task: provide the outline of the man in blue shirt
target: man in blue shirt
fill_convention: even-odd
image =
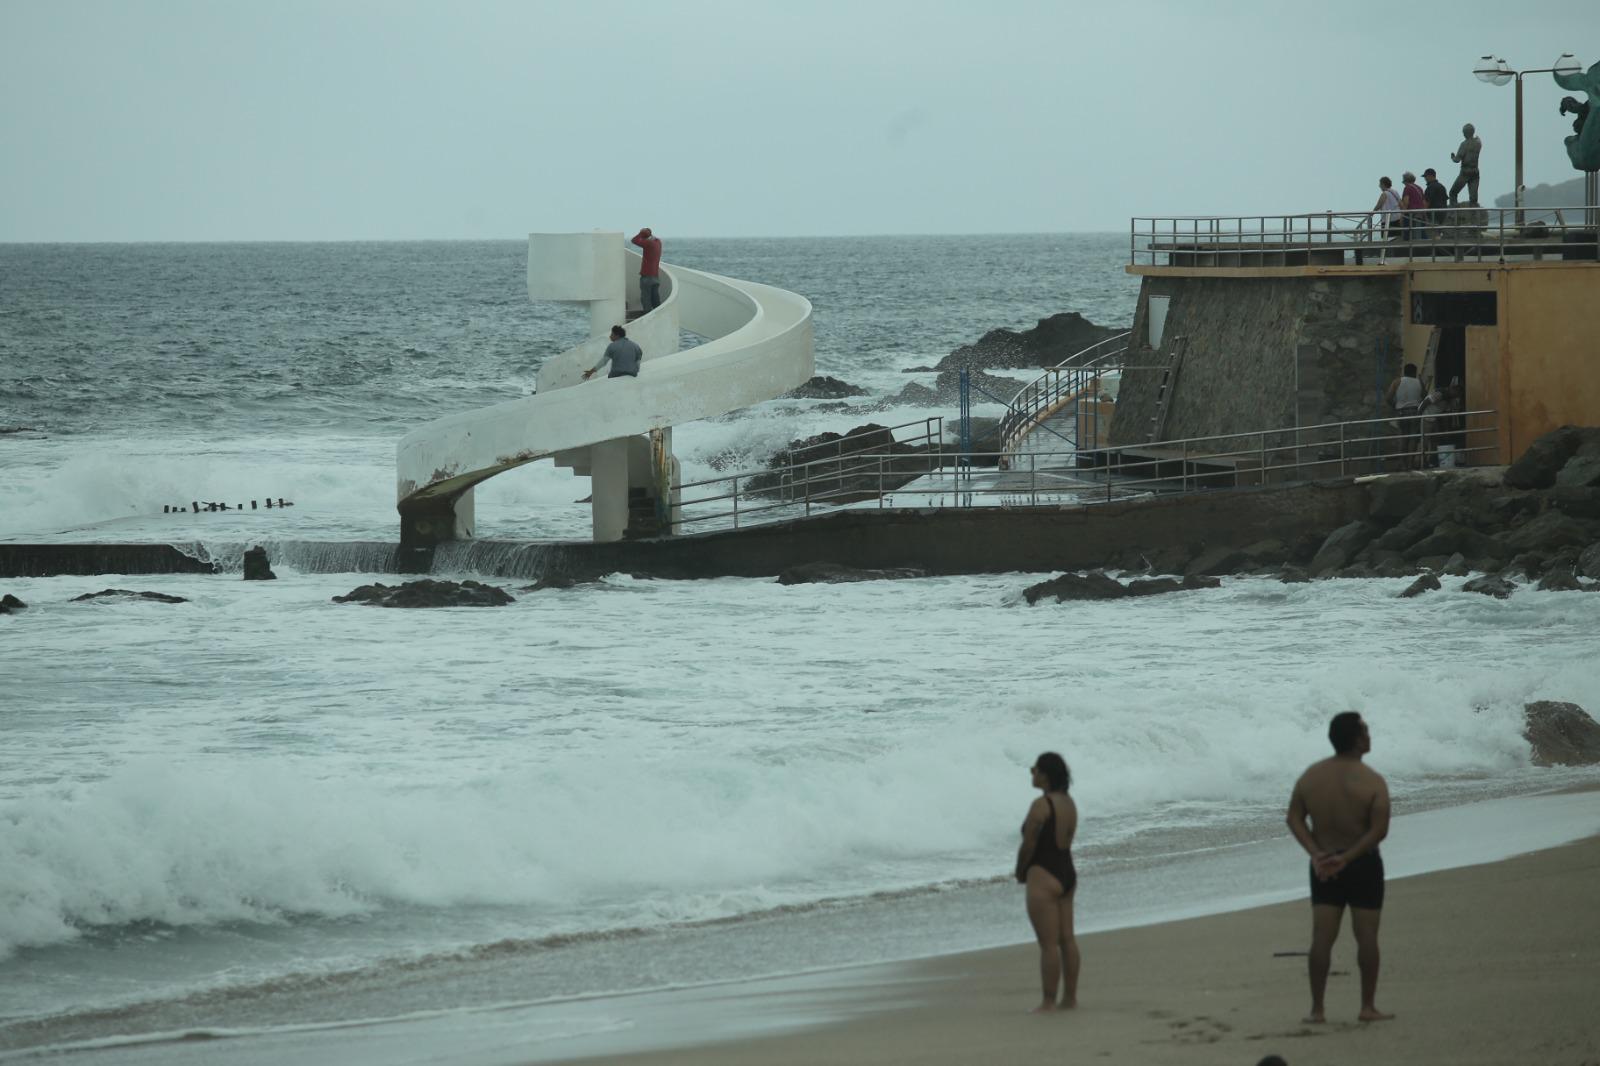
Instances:
[[[620,325],[613,325],[610,334],[611,339],[600,360],[582,375],[584,380],[588,379],[604,364],[608,361],[611,363],[607,378],[628,377],[637,377],[642,359],[642,350],[637,344],[627,338],[625,329]]]

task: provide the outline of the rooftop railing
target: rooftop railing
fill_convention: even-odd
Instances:
[[[1504,208],[1456,207],[1402,212],[1332,212],[1291,215],[1136,217],[1130,221],[1130,264],[1134,266],[1225,267],[1380,264],[1393,260],[1476,262],[1539,259],[1596,259],[1600,254],[1600,208]]]

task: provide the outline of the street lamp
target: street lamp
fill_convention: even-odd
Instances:
[[[1523,154],[1523,90],[1522,79],[1525,74],[1544,73],[1571,74],[1581,72],[1583,68],[1572,53],[1562,53],[1551,68],[1512,70],[1503,58],[1486,54],[1479,58],[1473,72],[1479,80],[1498,87],[1515,79],[1515,186],[1514,199],[1517,210],[1517,222],[1521,224],[1524,201]]]

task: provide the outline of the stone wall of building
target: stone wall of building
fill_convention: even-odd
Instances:
[[[1400,368],[1401,284],[1398,275],[1308,277],[1145,277],[1133,326],[1136,342],[1120,387],[1111,443],[1122,447],[1149,441],[1163,367],[1170,365],[1174,348],[1184,347],[1159,439],[1173,440],[1376,417],[1376,396]],[[1158,349],[1148,348],[1148,299],[1153,295],[1169,297],[1164,335]]]

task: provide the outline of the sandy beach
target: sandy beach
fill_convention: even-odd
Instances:
[[[1081,937],[1084,966],[1079,1010],[1037,1018],[1025,1013],[1035,1000],[1035,950],[1030,944],[913,963],[906,979],[886,988],[853,987],[855,1017],[837,1024],[766,1037],[605,1059],[640,1064],[795,1063],[948,1064],[1111,1060],[1147,1064],[1252,1064],[1272,1052],[1296,1066],[1350,1063],[1600,1064],[1600,1025],[1593,1014],[1600,974],[1600,836],[1499,862],[1391,881],[1385,909],[1379,1005],[1399,1015],[1392,1023],[1358,1024],[1354,948],[1347,925],[1335,950],[1326,1026],[1301,1024],[1307,1005],[1304,950],[1309,938],[1308,904],[1298,902]],[[760,997],[760,982],[727,997],[726,1009],[739,1010],[741,997]]]

